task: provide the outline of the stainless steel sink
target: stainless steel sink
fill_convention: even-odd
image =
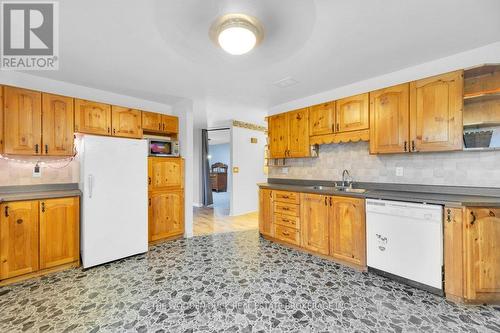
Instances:
[[[359,193],[361,194],[366,192],[368,190],[364,189],[355,188],[341,187],[337,187],[336,190],[342,192],[355,193]]]
[[[330,186],[314,185],[315,186],[310,186],[310,188],[317,190],[335,190],[335,187]]]

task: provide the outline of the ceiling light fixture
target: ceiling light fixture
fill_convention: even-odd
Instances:
[[[209,34],[212,40],[226,52],[233,55],[241,55],[249,52],[263,40],[263,30],[259,21],[255,18],[251,16],[243,14],[226,14],[215,21],[211,26]]]

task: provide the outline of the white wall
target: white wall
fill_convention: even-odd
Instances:
[[[211,165],[218,162],[223,163],[229,166],[230,166],[230,143],[225,143],[223,144],[219,144],[209,145],[209,153],[211,157],[210,161],[210,165]]]
[[[193,148],[192,152],[193,160],[193,171],[192,175],[193,181],[193,196],[192,205],[196,207],[201,207],[203,202],[202,168],[201,154],[202,140],[201,130],[207,128],[207,123],[206,102],[203,100],[193,100],[193,130],[192,134],[193,140]]]
[[[232,187],[231,192],[231,200],[230,215],[240,215],[258,210],[258,198],[257,183],[266,182],[266,176],[264,172],[264,152],[266,141],[266,134],[263,132],[233,126],[231,129],[231,167],[239,167],[239,173],[230,173]],[[258,142],[255,144],[251,143],[251,138],[257,138]]]
[[[362,81],[357,82],[337,88],[275,106],[269,110],[269,115],[275,114],[295,109],[309,106],[341,98],[375,90],[427,77],[474,66],[486,63],[500,63],[500,41],[489,45],[425,63]]]

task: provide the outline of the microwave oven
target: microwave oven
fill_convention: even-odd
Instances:
[[[149,156],[168,157],[177,157],[180,155],[179,144],[178,140],[164,139],[148,138],[148,152]]]

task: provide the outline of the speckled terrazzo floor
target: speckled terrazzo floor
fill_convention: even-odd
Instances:
[[[500,306],[458,306],[439,297],[369,273],[361,273],[325,260],[292,250],[259,238],[256,230],[173,241],[155,247],[146,255],[140,255],[85,271],[78,269],[63,272],[11,286],[0,288],[0,332],[30,331],[121,332],[236,332],[355,332],[500,332]]]

